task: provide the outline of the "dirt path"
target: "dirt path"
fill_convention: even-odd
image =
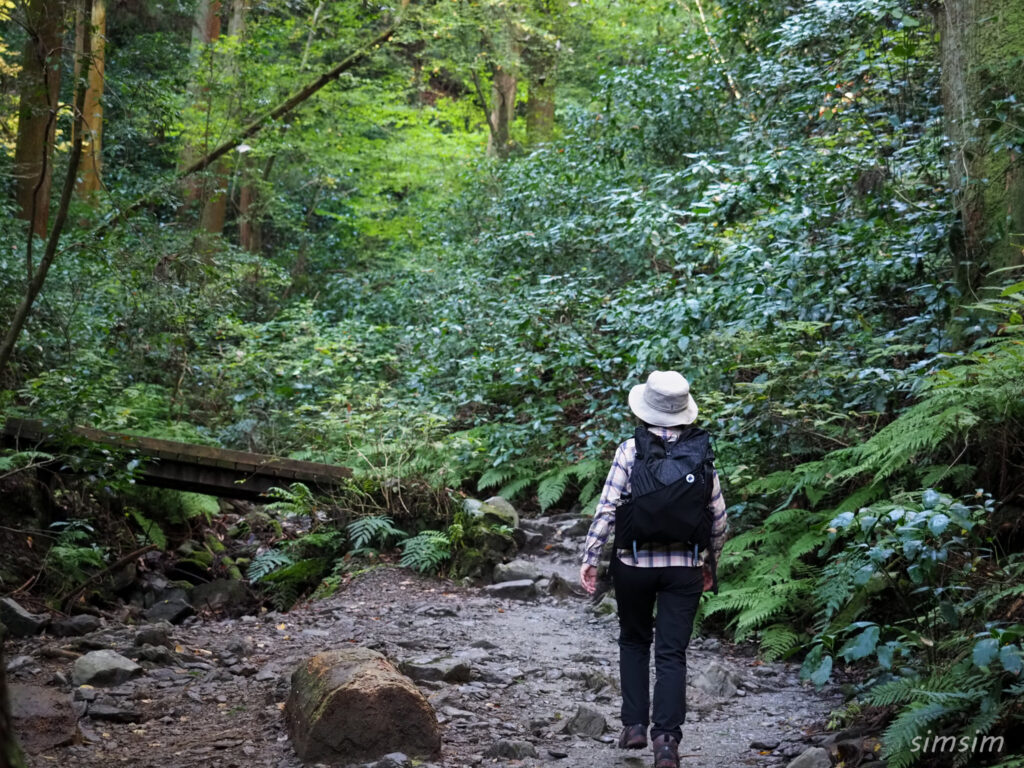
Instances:
[[[160,768],[299,768],[284,731],[282,712],[292,668],[302,657],[351,642],[377,648],[397,663],[415,664],[417,677],[429,677],[458,663],[469,664],[468,683],[420,682],[443,722],[443,766],[506,764],[535,765],[640,766],[649,764],[649,753],[624,753],[610,744],[619,727],[614,617],[598,615],[583,597],[506,600],[392,567],[365,573],[329,599],[280,614],[221,621],[197,621],[171,630],[171,654],[148,664],[146,674],[118,687],[90,690],[89,715],[80,721],[86,743],[52,750],[30,758],[33,768],[56,765],[103,768],[119,765]],[[705,673],[704,687],[725,686],[714,694],[694,689],[682,743],[683,765],[721,768],[748,765],[784,765],[809,746],[809,733],[841,700],[834,692],[820,696],[798,682],[794,665],[757,663],[751,653],[714,639],[694,638],[689,655],[690,680]],[[38,641],[9,651],[33,656],[13,675],[16,682],[56,683],[69,691],[71,661],[43,658]],[[82,648],[106,647],[131,652],[138,627],[108,626],[79,640]],[[547,557],[537,563],[544,572],[573,576],[567,555],[559,563]],[[500,741],[523,759],[483,757],[486,750]],[[752,749],[754,740],[780,744],[776,749]],[[734,694],[721,678],[730,677],[740,687]],[[597,736],[602,715],[608,727]]]

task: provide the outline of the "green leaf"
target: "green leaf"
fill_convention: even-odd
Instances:
[[[1020,675],[1024,667],[1024,662],[1022,662],[1022,653],[1020,648],[1015,645],[1004,645],[999,650],[999,658],[1004,668],[1009,672],[1015,675]]]
[[[981,668],[987,668],[995,659],[999,653],[999,643],[997,639],[991,637],[982,639],[976,642],[972,652],[972,659],[975,665]]]
[[[855,661],[866,657],[874,652],[878,644],[880,629],[877,625],[869,627],[862,632],[847,641],[838,654],[848,661]]]

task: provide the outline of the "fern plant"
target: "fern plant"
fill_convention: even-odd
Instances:
[[[439,569],[442,564],[451,558],[452,543],[447,534],[441,531],[433,530],[424,530],[415,536],[406,539],[402,544],[401,565],[418,571],[422,573],[433,572]]]
[[[384,548],[390,541],[407,536],[405,532],[395,527],[394,522],[391,517],[384,515],[370,515],[350,522],[347,527],[348,537],[353,549],[353,553],[358,553],[370,549],[372,544],[376,544],[378,548]]]
[[[249,564],[246,574],[251,583],[257,583],[273,572],[294,563],[294,559],[286,552],[279,549],[269,549],[256,555]]]

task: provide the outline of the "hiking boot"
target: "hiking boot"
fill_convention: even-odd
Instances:
[[[625,749],[641,749],[647,747],[647,726],[640,724],[625,726],[618,740],[618,747]]]
[[[678,747],[679,743],[676,738],[668,734],[662,734],[653,739],[654,761],[654,768],[679,768],[680,762],[678,752]]]

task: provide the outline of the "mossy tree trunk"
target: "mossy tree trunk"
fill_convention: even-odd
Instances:
[[[1017,0],[947,0],[936,13],[941,36],[942,86],[947,131],[952,143],[950,166],[952,187],[959,221],[952,243],[958,281],[968,291],[982,283],[995,270],[1024,263],[1024,168],[1020,148],[1024,141],[1019,113],[1015,118],[1012,107],[1024,101],[1024,4]]]
[[[103,109],[102,100],[105,64],[106,18],[106,0],[94,0],[91,19],[84,19],[79,11],[76,15],[76,60],[75,73],[78,78],[81,68],[80,61],[85,35],[91,35],[90,49],[92,58],[88,72],[88,83],[85,95],[85,105],[83,117],[83,154],[80,173],[76,186],[76,194],[81,198],[91,202],[95,202],[95,194],[101,188]]]

